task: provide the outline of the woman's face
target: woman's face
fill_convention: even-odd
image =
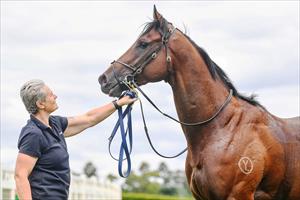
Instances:
[[[56,102],[57,97],[48,86],[46,86],[43,88],[46,95],[45,100],[42,102],[41,102],[44,107],[42,109],[47,112],[50,113],[54,112],[57,108],[58,110],[58,106]]]

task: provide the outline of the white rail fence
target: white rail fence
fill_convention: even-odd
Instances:
[[[95,178],[87,178],[81,175],[74,175],[72,172],[71,179],[71,183],[70,187],[69,200],[90,200],[88,199],[97,200],[122,200],[122,191],[120,186],[107,181],[99,181]],[[14,172],[13,170],[1,169],[1,183],[0,200],[16,200],[17,198],[15,190]]]

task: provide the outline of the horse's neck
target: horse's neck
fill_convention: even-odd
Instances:
[[[173,63],[174,71],[170,83],[172,87],[175,103],[179,119],[182,121],[192,123],[202,121],[207,119],[211,117],[220,107],[224,102],[228,95],[228,91],[225,87],[220,80],[214,80],[211,75],[205,63],[201,57],[196,51],[191,49],[188,53],[188,55],[184,55],[181,51],[180,55],[175,56],[184,56],[188,59],[178,59]],[[203,130],[201,126],[193,127],[188,128],[183,126],[184,131],[187,137],[197,134],[199,136],[199,131]],[[210,126],[221,122],[217,120],[213,120],[210,124]],[[221,114],[225,114],[223,110]],[[189,140],[193,138],[187,138]]]

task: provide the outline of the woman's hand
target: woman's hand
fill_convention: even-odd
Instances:
[[[129,96],[125,95],[125,96],[118,100],[117,101],[116,103],[120,106],[127,105],[135,102],[138,98],[132,98]]]

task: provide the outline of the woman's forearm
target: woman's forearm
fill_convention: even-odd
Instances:
[[[73,136],[81,132],[86,129],[95,125],[99,123],[105,119],[109,116],[116,110],[116,106],[112,103],[111,102],[107,104],[93,109],[82,115],[77,116],[73,117],[68,117],[68,126],[64,133],[64,136],[67,137]],[[126,105],[132,103],[138,99],[134,98],[136,99],[131,99],[129,96],[125,96],[116,102],[117,106],[121,106]]]
[[[112,103],[110,103],[103,106],[93,109],[86,113],[87,116],[91,119],[90,122],[89,127],[97,124],[105,119],[113,113],[116,109],[115,105]],[[128,96],[126,96],[116,101],[115,104],[120,107],[130,103],[132,103],[137,99],[133,99]]]
[[[19,199],[22,200],[31,200],[32,198],[30,184],[27,177],[20,177],[16,176],[15,178],[16,184],[16,188],[18,196]]]

